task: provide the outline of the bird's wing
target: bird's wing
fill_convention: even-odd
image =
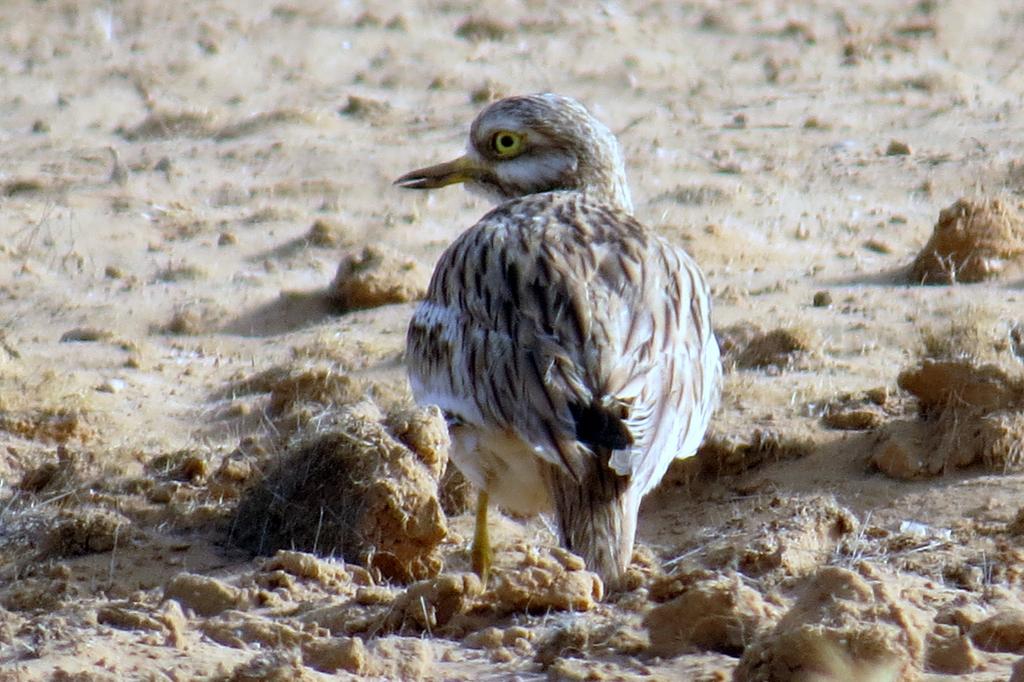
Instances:
[[[700,269],[686,253],[655,236],[650,241],[641,265],[642,275],[631,304],[628,324],[622,328],[618,361],[609,358],[611,382],[607,389],[631,406],[626,423],[635,440],[633,449],[613,453],[609,463],[618,473],[631,476],[644,494],[659,482],[673,459],[692,456],[699,446],[719,398],[721,375],[719,348],[711,326],[710,311],[710,292]]]
[[[654,476],[660,466],[646,461],[662,452],[651,452],[651,445],[661,444],[676,452],[679,444],[669,442],[679,431],[672,409],[697,405],[705,393],[685,388],[693,383],[693,366],[710,331],[706,308],[690,306],[693,291],[704,283],[690,260],[622,213],[576,195],[552,194],[511,201],[491,212],[450,246],[438,264],[427,295],[410,324],[408,351],[412,386],[419,400],[434,404],[466,421],[507,430],[531,445],[540,456],[576,475],[583,471],[582,460],[597,451],[612,452],[610,463],[621,475]],[[698,316],[698,341],[686,347],[679,339],[694,332],[694,309]]]

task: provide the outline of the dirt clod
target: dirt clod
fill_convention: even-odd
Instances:
[[[992,652],[1005,652],[1019,654],[1024,654],[1024,611],[1018,610],[1002,610],[972,626],[969,632],[970,638],[974,645],[983,651]]]
[[[362,639],[355,637],[334,637],[326,639],[314,640],[303,646],[303,658],[305,663],[322,672],[331,673],[343,671],[356,675],[362,674],[366,668],[366,660],[367,654],[365,645]]]
[[[420,631],[434,631],[439,628],[444,628],[457,617],[465,614],[478,604],[478,600],[484,591],[482,584],[476,574],[447,574],[411,585],[395,599],[383,623],[385,631],[398,631],[405,628],[411,628]]]
[[[706,545],[705,550],[710,565],[718,567],[738,566],[744,574],[776,579],[798,577],[814,573],[859,526],[856,517],[847,509],[838,505],[833,497],[825,496],[814,496],[804,499],[774,497],[766,500],[763,511],[768,513],[768,519],[761,523],[740,529],[736,534],[713,540]]]
[[[949,625],[936,625],[928,636],[927,643],[926,669],[933,672],[952,675],[965,674],[982,668],[984,664],[983,660],[969,638],[962,633],[959,628]]]
[[[323,248],[336,247],[341,243],[342,235],[342,227],[326,220],[321,219],[314,222],[307,234],[306,239],[315,246]]]
[[[229,682],[314,682],[320,678],[303,666],[301,656],[295,652],[283,650],[269,650],[255,655],[247,662],[235,668],[231,675],[227,678]]]
[[[132,523],[128,518],[114,511],[99,508],[93,509],[62,511],[48,530],[42,542],[41,555],[47,557],[72,557],[112,551],[118,543],[128,543],[132,535]]]
[[[911,147],[905,142],[895,139],[890,141],[885,151],[885,155],[890,156],[904,156],[912,154]]]
[[[57,408],[23,412],[11,411],[0,411],[0,430],[28,440],[39,440],[47,442],[65,443],[73,439],[79,441],[88,441],[92,435],[84,414],[78,410],[63,408]]]
[[[1024,223],[1018,211],[997,199],[981,200],[961,199],[941,212],[931,237],[911,266],[910,277],[913,282],[924,284],[941,284],[978,282],[1001,275],[1010,263],[1019,263],[1024,256]]]
[[[172,599],[201,616],[215,615],[227,609],[237,607],[242,601],[243,596],[240,590],[220,580],[206,576],[188,573],[179,573],[165,586],[164,595],[166,599]]]
[[[918,366],[905,370],[898,375],[898,386],[916,396],[923,410],[933,414],[950,407],[957,407],[987,413],[1020,405],[1024,400],[1024,384],[1018,379],[1011,377],[1001,368],[993,365],[977,365],[967,360],[947,361],[926,359]]]
[[[361,251],[348,254],[341,260],[335,277],[329,289],[330,296],[342,310],[356,310],[415,300],[423,297],[430,274],[425,267],[412,257],[405,256],[389,248],[376,245],[366,247]]]
[[[821,679],[908,680],[916,679],[924,661],[927,619],[922,611],[904,599],[894,578],[880,573],[864,563],[859,572],[833,566],[821,568],[794,605],[782,618],[774,629],[754,641],[745,649],[734,678],[738,682],[747,682],[791,679],[794,671]]]
[[[721,652],[730,655],[739,655],[747,644],[773,625],[779,616],[777,607],[765,602],[760,593],[743,583],[737,574],[698,582],[674,599],[656,607],[645,617],[644,622],[650,637],[650,653],[659,656],[674,656],[692,649]]]
[[[470,40],[478,41],[483,40],[501,40],[515,30],[506,23],[487,17],[469,17],[459,24],[455,32],[457,36]]]
[[[378,119],[388,113],[391,109],[391,105],[387,101],[354,95],[350,95],[344,107],[339,110],[340,114],[361,119]]]

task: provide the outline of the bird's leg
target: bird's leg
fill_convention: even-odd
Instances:
[[[492,562],[492,552],[490,544],[487,523],[488,495],[485,490],[481,490],[478,495],[474,538],[471,553],[471,562],[473,571],[479,576],[484,586],[486,586]]]

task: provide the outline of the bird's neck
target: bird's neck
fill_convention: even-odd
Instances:
[[[623,155],[617,143],[613,141],[609,144],[599,144],[583,151],[578,160],[577,168],[579,188],[588,195],[612,205],[631,215],[633,211],[633,204],[624,168]]]
[[[596,168],[594,173],[586,177],[581,177],[580,190],[588,196],[614,206],[628,214],[632,215],[634,210],[630,191],[624,173],[618,172],[604,171]]]

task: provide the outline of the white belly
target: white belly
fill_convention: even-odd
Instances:
[[[548,484],[542,469],[550,465],[519,439],[493,430],[486,430],[468,425],[459,425],[451,428],[450,432],[452,441],[451,458],[462,473],[479,489],[487,491],[491,501],[509,512],[524,515],[529,515],[551,511],[552,507]]]

